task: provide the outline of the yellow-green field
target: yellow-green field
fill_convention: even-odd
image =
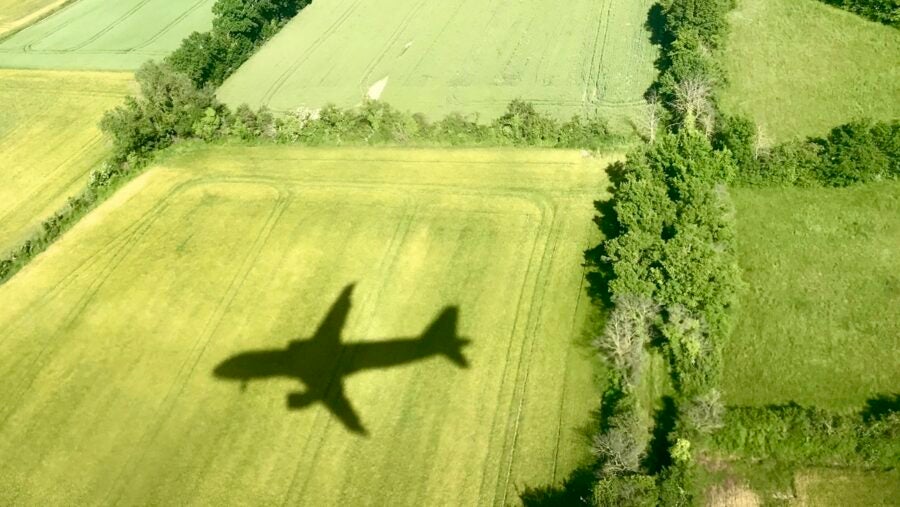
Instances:
[[[67,0],[0,0],[0,37],[7,33],[20,28],[38,19],[67,2]]]
[[[859,16],[827,5],[819,0],[739,0],[737,10],[730,12],[731,36],[727,42],[723,63],[730,78],[721,102],[727,112],[749,114],[760,125],[770,142],[826,134],[831,128],[860,117],[890,120],[900,116],[900,30],[863,19]]]
[[[87,504],[500,505],[517,501],[517,490],[561,480],[586,457],[583,430],[598,399],[592,355],[584,343],[586,304],[582,284],[582,250],[595,243],[592,201],[606,189],[605,161],[568,151],[341,149],[219,147],[189,148],[166,159],[117,193],[2,288],[0,307],[0,504]],[[468,339],[468,346],[453,350],[418,337],[435,333]],[[315,374],[328,386],[305,386],[297,380]],[[441,316],[457,316],[455,331]]]
[[[0,176],[4,180],[0,190],[0,255],[26,237],[48,216],[84,185],[86,176],[105,155],[105,145],[97,125],[105,111],[120,103],[132,86],[132,75],[124,73],[58,72],[0,70]]]
[[[520,98],[533,102],[539,108],[556,116],[600,113],[615,120],[637,114],[644,103],[643,95],[655,78],[653,63],[657,53],[644,26],[654,0],[571,0],[563,7],[554,0],[441,2],[417,0],[385,0],[381,2],[317,0],[308,6],[219,89],[220,98],[235,106],[245,102],[255,107],[266,105],[277,111],[293,111],[300,107],[317,108],[331,102],[345,107],[359,104],[367,94],[373,94],[403,110],[423,113],[434,119],[452,112],[481,115],[484,120],[501,114],[510,100]]]

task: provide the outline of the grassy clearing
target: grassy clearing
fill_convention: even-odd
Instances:
[[[727,111],[749,114],[761,125],[767,135],[777,141],[812,135],[823,135],[832,127],[863,116],[879,119],[893,119],[900,116],[900,31],[824,4],[817,0],[740,0],[738,9],[730,14],[732,33],[726,47],[724,62],[730,82],[723,95],[723,108]]]
[[[177,47],[185,36],[194,31],[205,31],[211,25],[213,0],[79,0],[0,43],[0,67],[81,70],[133,70],[150,58],[160,59]]]
[[[727,348],[724,388],[729,404],[754,405],[791,402],[833,408],[859,408],[870,396],[895,393],[900,382],[900,341],[900,264],[896,255],[900,247],[900,184],[893,181],[843,189],[740,189],[733,191],[738,211],[739,251],[745,284],[738,323]]]
[[[132,86],[132,75],[127,73],[60,72],[0,70],[0,157],[0,175],[5,183],[0,188],[0,252],[4,252],[24,239],[45,218],[65,203],[65,199],[84,186],[86,174],[105,156],[105,146],[97,125],[104,112],[120,102]]]
[[[588,309],[582,290],[582,251],[594,242],[591,202],[606,185],[605,162],[570,151],[502,150],[305,149],[288,147],[186,149],[125,187],[3,287],[0,298],[0,440],[0,503],[188,503],[350,505],[506,504],[524,487],[562,480],[585,456],[584,426],[597,402],[592,356],[581,334]],[[212,374],[227,359],[250,350],[285,348],[289,341],[311,336],[342,290],[356,282],[342,342],[375,344],[396,337],[418,337],[447,305],[459,308],[458,334],[470,339],[465,370],[440,356],[345,377],[344,389],[369,436],[351,433],[320,404],[288,411],[286,396],[304,389],[292,378],[251,382],[245,390]],[[346,368],[377,362],[376,355],[300,358],[301,363],[334,364]]]
[[[900,494],[900,471],[874,472],[863,472],[848,470],[810,470],[798,473],[795,482],[798,506],[807,507],[885,506],[897,505]]]
[[[633,113],[653,80],[655,51],[643,26],[653,0],[573,0],[563,9],[554,1],[509,2],[498,0],[458,2],[428,2],[420,0],[393,0],[377,3],[359,1],[318,0],[304,10],[220,89],[220,98],[233,105],[244,103],[285,111],[301,107],[318,108],[330,102],[343,106],[357,105],[370,91],[400,108],[437,118],[451,112],[476,113],[489,118],[500,114],[512,98],[523,98],[562,116],[599,111],[605,115],[621,116]]]

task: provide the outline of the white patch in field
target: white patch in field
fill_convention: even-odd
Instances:
[[[389,78],[388,76],[375,83],[369,88],[367,93],[367,97],[372,100],[379,100],[385,89],[388,83]]]

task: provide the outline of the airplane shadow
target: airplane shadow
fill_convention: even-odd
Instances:
[[[471,342],[457,335],[458,307],[446,307],[426,330],[419,337],[401,337],[376,341],[341,343],[341,335],[352,305],[351,300],[354,284],[346,286],[311,339],[289,341],[286,348],[247,351],[228,358],[214,369],[213,374],[218,379],[240,382],[243,388],[249,381],[276,378],[287,378],[297,380],[305,386],[305,390],[288,394],[287,407],[291,410],[305,409],[315,403],[322,403],[348,430],[361,435],[368,434],[345,392],[343,380],[348,376],[366,370],[391,368],[408,364],[434,356],[443,356],[461,368],[468,368],[468,362],[461,350]]]

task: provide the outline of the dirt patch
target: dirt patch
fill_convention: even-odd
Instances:
[[[730,480],[723,484],[715,486],[707,491],[706,507],[757,507],[761,505],[760,497],[745,485],[734,481]]]

